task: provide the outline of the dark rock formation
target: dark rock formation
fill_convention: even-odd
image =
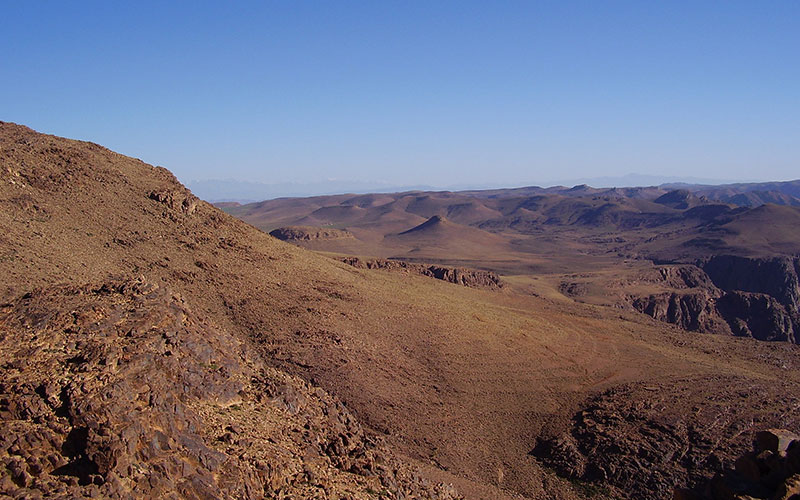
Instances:
[[[792,311],[773,297],[765,294],[735,291],[726,294],[716,302],[720,315],[726,319],[733,335],[752,337],[759,340],[798,342],[797,332],[800,331],[800,316],[796,310]]]
[[[798,269],[800,269],[800,259],[784,257],[764,258],[749,258],[730,255],[720,255],[712,257],[702,264],[702,268],[709,276],[716,286],[726,291],[741,291],[767,294],[775,298],[782,304],[794,310],[800,309],[800,283],[798,279]]]
[[[740,456],[733,465],[718,473],[709,481],[694,488],[676,488],[673,499],[683,500],[746,500],[750,499],[795,500],[800,498],[800,436],[786,429],[769,429],[756,433],[752,450]]]
[[[679,291],[658,293],[643,297],[631,297],[630,304],[637,310],[661,321],[674,324],[686,330],[710,333],[730,334],[769,341],[785,341],[796,343],[800,340],[797,333],[800,329],[800,313],[796,305],[800,296],[797,274],[798,259],[779,258],[769,259],[752,259],[730,256],[712,257],[704,266],[711,276],[696,266],[666,266],[659,268],[661,283]]]
[[[344,257],[339,259],[343,262],[354,267],[364,269],[380,269],[405,271],[473,288],[501,288],[504,284],[494,272],[472,269],[410,263],[403,261],[383,259],[364,259],[357,257]]]
[[[576,298],[587,295],[588,291],[588,283],[564,281],[559,284],[559,292],[568,297]]]
[[[272,236],[281,240],[290,242],[297,241],[331,240],[335,239],[354,238],[353,234],[345,230],[330,228],[323,228],[307,226],[289,226],[276,229],[268,233]]]
[[[715,333],[728,333],[725,322],[716,308],[717,295],[713,292],[705,289],[700,289],[694,291],[678,293],[667,292],[634,299],[632,304],[635,309],[658,320],[674,324],[684,329],[692,331]]]
[[[749,450],[753,435],[753,420],[767,426],[779,424],[793,427],[800,424],[800,417],[794,412],[785,413],[782,408],[795,408],[800,401],[797,396],[791,401],[781,401],[781,408],[776,407],[774,398],[780,389],[770,383],[753,384],[735,377],[704,378],[696,380],[666,381],[659,384],[632,384],[613,388],[587,402],[586,406],[575,414],[568,428],[561,433],[538,441],[531,454],[562,476],[596,485],[608,484],[617,489],[609,496],[634,499],[671,499],[675,486],[688,486],[689,490],[701,489],[715,475],[733,467],[738,457]],[[749,410],[745,417],[737,405],[747,405]]]
[[[714,283],[705,272],[696,266],[690,265],[676,265],[674,266],[661,266],[657,268],[660,276],[660,282],[666,285],[677,289],[696,288],[714,289]]]

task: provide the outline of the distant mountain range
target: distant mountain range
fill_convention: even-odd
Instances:
[[[653,200],[672,191],[672,197],[683,197],[688,199],[689,195],[703,202],[721,202],[740,206],[755,207],[768,203],[780,205],[800,206],[800,180],[778,182],[740,183],[714,185],[682,183],[667,183],[656,186],[598,188],[583,184],[571,187],[563,186],[540,187],[536,186],[517,188],[486,190],[462,191],[458,193],[484,198],[492,198],[516,196],[528,196],[538,194],[557,194],[567,196],[585,196],[589,195],[606,196],[619,196],[638,199]]]
[[[447,249],[448,258],[472,259],[491,248],[494,255],[519,251],[545,254],[544,244],[561,231],[578,231],[546,250],[562,254],[567,243],[583,238],[589,243],[586,251],[599,247],[587,234],[613,233],[612,244],[603,251],[631,255],[647,255],[655,260],[700,259],[724,249],[725,253],[755,256],[793,255],[800,252],[800,244],[795,229],[800,218],[800,179],[795,181],[721,185],[667,184],[661,186],[597,188],[586,185],[518,188],[464,191],[410,191],[398,193],[349,194],[268,200],[250,204],[218,203],[225,211],[267,231],[286,226],[334,227],[351,231],[356,239],[326,243],[324,249],[348,254],[411,258],[430,253],[432,248]],[[616,240],[624,234],[626,245],[618,245]],[[499,242],[496,235],[504,235],[512,240]],[[527,237],[533,237],[523,247],[519,245]]]
[[[286,197],[305,197],[349,193],[355,194],[400,192],[409,191],[455,191],[497,189],[509,185],[497,184],[462,183],[439,186],[419,184],[397,184],[375,181],[327,180],[308,182],[294,182],[268,183],[227,179],[207,179],[205,180],[189,180],[186,184],[198,197],[211,202],[239,202],[244,203]],[[624,176],[613,176],[585,178],[578,178],[532,183],[543,186],[572,186],[585,184],[597,187],[625,187],[675,185],[711,186],[732,184],[743,185],[741,181],[669,176],[659,176],[636,174],[628,174]]]
[[[227,203],[218,205],[223,210],[277,237],[313,250],[341,255],[480,268],[502,276],[563,275],[554,285],[559,294],[636,310],[689,330],[800,342],[800,201],[800,181],[709,186],[682,183],[645,187],[594,188],[587,185],[481,190],[354,194],[269,200],[245,205]],[[661,273],[654,280],[667,280],[667,290],[641,286],[643,276],[628,274],[635,268]],[[670,271],[655,269],[663,265],[680,266]],[[667,279],[670,272],[678,272],[681,278]]]
[[[272,184],[234,180],[206,179],[208,180],[189,180],[185,185],[198,197],[210,202],[249,202],[286,197],[303,197],[344,193],[394,192],[416,190],[432,190],[437,188],[425,185],[412,185],[402,186],[387,183],[331,180],[303,183],[276,183]]]

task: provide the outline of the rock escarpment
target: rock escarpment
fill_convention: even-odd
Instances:
[[[686,330],[713,333],[729,333],[730,331],[718,310],[716,304],[719,296],[714,290],[700,289],[687,292],[667,292],[633,299],[632,305],[637,310],[658,320],[674,324]]]
[[[740,291],[758,293],[770,295],[788,308],[796,311],[800,306],[800,281],[797,276],[800,271],[800,258],[779,257],[769,258],[749,258],[730,255],[713,256],[700,266],[718,287],[726,291]]]
[[[472,269],[410,263],[403,261],[383,259],[364,259],[357,257],[344,257],[339,260],[354,267],[362,269],[382,269],[409,272],[430,277],[452,283],[474,288],[501,288],[504,284],[494,272]]]
[[[708,275],[702,270],[696,266],[690,265],[676,265],[672,266],[662,266],[657,268],[658,276],[654,281],[660,282],[677,289],[704,288],[713,288],[714,284]]]
[[[700,268],[695,266],[667,266],[659,268],[661,284],[676,290],[630,298],[630,304],[637,310],[661,321],[671,323],[690,331],[736,335],[769,341],[784,341],[798,343],[800,328],[800,311],[797,306],[800,296],[797,273],[798,259],[779,258],[769,259],[752,259],[730,256],[720,256],[711,259]]]
[[[717,303],[717,308],[721,316],[725,318],[733,334],[768,341],[785,341],[796,343],[800,340],[800,314],[791,308],[782,304],[774,297],[764,294],[734,291],[725,294]]]
[[[323,228],[307,226],[288,226],[273,230],[269,234],[281,240],[290,242],[299,241],[305,241],[328,240],[354,238],[353,234],[345,230],[330,228]]]

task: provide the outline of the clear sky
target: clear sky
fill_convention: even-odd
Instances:
[[[781,180],[800,177],[800,1],[648,1],[523,2],[419,1],[288,1],[272,2],[3,2],[0,18],[0,120],[18,122],[44,132],[89,140],[172,170],[181,180],[227,178],[271,183],[324,181],[330,179],[442,186],[461,184],[521,185],[561,179],[640,174],[732,179]]]

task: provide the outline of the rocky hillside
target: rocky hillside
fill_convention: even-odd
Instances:
[[[778,421],[792,429],[800,428],[800,419],[792,409],[800,406],[800,398],[796,395],[788,399],[774,399],[783,390],[778,386],[749,382],[740,377],[687,379],[680,383],[668,381],[620,386],[604,392],[588,401],[585,407],[573,415],[570,425],[564,433],[540,440],[531,453],[566,476],[593,485],[612,484],[627,492],[630,498],[669,498],[674,487],[679,485],[702,491],[711,477],[733,467],[738,457],[749,450],[753,422]],[[737,408],[728,404],[733,399],[753,410],[753,420],[747,424],[736,417]]]
[[[41,135],[23,127],[0,122],[0,202],[2,206],[0,248],[0,351],[4,366],[0,382],[0,460],[3,470],[0,494],[16,497],[191,498],[374,498],[376,494],[392,497],[455,498],[453,490],[430,482],[366,433],[345,406],[321,388],[271,366],[242,331],[236,290],[248,274],[262,284],[282,280],[287,268],[274,263],[293,259],[293,249],[246,227],[192,196],[169,172],[118,155],[99,146]],[[248,284],[238,297],[250,295],[256,288]],[[284,298],[291,304],[303,303],[290,295]]]
[[[756,433],[751,451],[744,453],[735,460],[734,466],[717,474],[708,482],[693,489],[677,488],[675,492],[675,500],[748,500],[754,498],[767,498],[777,500],[795,500],[800,497],[800,436],[786,429],[766,429]]]
[[[366,436],[357,421],[338,400],[299,379],[268,367],[254,352],[235,337],[194,315],[180,296],[155,283],[134,279],[78,287],[62,286],[35,291],[4,305],[0,317],[0,353],[5,361],[0,389],[1,459],[8,473],[0,486],[0,493],[16,497],[39,494],[55,497],[150,498],[221,498],[326,497],[373,498],[372,492],[384,492],[390,496],[420,495],[431,498],[450,498],[453,491],[427,483]]]

